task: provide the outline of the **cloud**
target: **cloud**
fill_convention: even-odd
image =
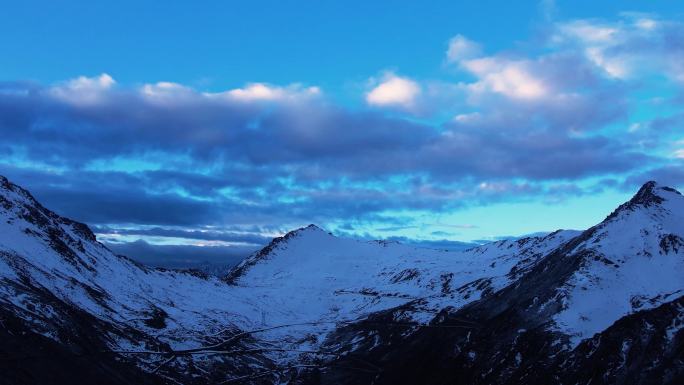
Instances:
[[[197,96],[195,91],[190,88],[174,82],[158,82],[153,84],[146,84],[141,87],[140,92],[145,99],[152,102],[171,102],[176,103],[180,101],[187,101],[191,100]]]
[[[617,27],[610,26],[587,20],[577,20],[565,23],[559,23],[558,30],[561,35],[577,39],[585,43],[596,44],[611,44],[615,42],[620,31]]]
[[[470,59],[479,56],[482,51],[480,45],[468,39],[462,35],[457,35],[450,39],[446,55],[448,62],[459,62],[466,59]]]
[[[193,268],[201,268],[210,265],[230,267],[235,265],[258,249],[254,247],[216,246],[159,245],[154,245],[140,240],[135,242],[123,243],[106,243],[107,247],[117,254],[126,256],[146,265],[157,267],[186,269]]]
[[[49,91],[54,97],[76,105],[87,105],[100,102],[104,96],[104,93],[112,88],[116,82],[110,75],[104,73],[96,77],[89,77],[81,76],[77,78],[69,80],[61,84],[52,87]]]
[[[543,80],[535,76],[531,70],[531,66],[527,61],[504,60],[500,58],[490,58],[485,58],[466,60],[461,63],[464,68],[479,78],[480,80],[468,86],[472,93],[477,94],[489,92],[499,93],[511,98],[532,100],[542,98],[548,95],[550,90]]]
[[[445,239],[433,240],[415,239],[407,237],[395,236],[386,238],[388,241],[392,241],[414,246],[419,247],[443,250],[457,251],[469,249],[480,245],[480,243],[472,242],[462,242]],[[437,232],[439,236],[449,235],[442,232]]]
[[[246,246],[258,246],[263,247],[271,241],[272,237],[256,234],[255,231],[262,230],[257,228],[240,229],[241,231],[232,230],[232,231],[209,229],[202,229],[164,228],[155,226],[148,228],[121,228],[99,227],[92,228],[94,232],[110,239],[117,239],[118,236],[148,238],[152,237],[159,238],[174,238],[184,240],[196,240],[198,244],[204,241],[211,241],[208,243],[230,244]]]
[[[139,89],[104,90],[98,103],[84,106],[65,103],[51,94],[51,88],[33,87],[22,93],[0,93],[0,130],[4,133],[7,161],[38,162],[57,169],[97,168],[115,161],[125,161],[127,170],[141,162],[152,162],[157,174],[147,173],[148,177],[160,178],[163,171],[174,171],[165,176],[176,178],[183,174],[180,170],[204,170],[206,177],[177,179],[173,187],[196,195],[201,189],[193,184],[214,181],[213,195],[220,189],[232,189],[246,195],[239,197],[247,202],[259,199],[258,195],[249,196],[242,190],[260,187],[287,189],[280,186],[263,184],[283,178],[298,186],[334,182],[346,177],[349,181],[389,180],[398,176],[416,174],[451,183],[470,177],[489,178],[568,178],[628,169],[645,158],[634,153],[629,143],[613,142],[602,136],[571,137],[575,132],[612,122],[623,116],[618,94],[611,90],[612,104],[598,103],[604,95],[586,95],[560,94],[526,107],[493,98],[491,92],[481,95],[476,105],[481,111],[461,116],[451,123],[434,126],[372,112],[350,111],[313,100],[293,104],[286,102],[264,106],[223,98],[209,97],[188,87],[171,83],[158,83]],[[545,60],[538,67],[545,78],[566,78],[556,81],[558,88],[566,82],[590,88],[592,79],[565,69],[582,67],[569,60]],[[165,192],[157,193],[163,202]],[[191,203],[202,206],[202,199]]]
[[[635,25],[639,28],[643,30],[651,31],[658,27],[659,23],[655,20],[650,18],[638,18],[640,19],[636,20]]]
[[[405,108],[411,108],[415,106],[417,97],[421,94],[421,86],[411,79],[404,77],[400,77],[389,72],[379,84],[366,94],[366,102],[373,106],[397,106]]]
[[[641,95],[661,93],[637,75],[666,73],[671,87],[684,51],[681,24],[641,14],[610,21],[585,20],[553,23],[551,38],[531,51],[503,51],[484,55],[477,44],[457,35],[447,60],[460,71],[452,81],[418,81],[391,73],[376,81],[365,96],[368,106],[344,107],[314,85],[250,83],[242,87],[210,92],[179,83],[157,82],[133,87],[117,83],[109,76],[82,77],[55,84],[0,82],[0,172],[33,190],[36,196],[58,212],[126,237],[182,239],[187,242],[243,242],[256,244],[270,236],[307,223],[372,223],[376,229],[416,224],[396,222],[396,213],[431,215],[470,206],[526,200],[555,201],[595,192],[593,180],[623,180],[671,162],[677,162],[681,104],[667,103],[668,115],[636,119],[642,124],[632,131],[634,105],[644,101]],[[624,63],[624,78],[610,73],[608,62]],[[672,168],[655,176],[676,177]],[[420,115],[428,106],[435,109],[434,115]],[[590,55],[594,48],[604,62]]]
[[[611,25],[589,20],[577,20],[572,22],[560,23],[557,27],[557,34],[554,38],[561,42],[569,41],[580,45],[587,59],[595,65],[603,70],[608,76],[619,79],[624,79],[631,73],[629,58],[624,55],[617,55],[611,54],[611,47],[621,44],[625,39],[625,32],[621,26],[617,25]]]
[[[234,89],[226,92],[228,96],[237,100],[246,101],[275,101],[292,100],[318,96],[322,93],[319,87],[303,87],[300,85],[294,85],[287,87],[276,87],[261,83],[252,83],[243,88]]]
[[[684,48],[680,41],[684,36],[684,26],[681,22],[659,19],[651,15],[638,13],[623,13],[621,18],[614,20],[583,19],[557,23],[549,44],[556,49],[567,49],[573,47],[583,54],[588,60],[610,77],[622,80],[633,79],[649,73],[654,74],[663,73],[671,79],[680,82],[684,82],[684,68],[681,64],[684,57]]]
[[[684,161],[680,160],[676,160],[670,164],[658,167],[653,167],[643,171],[634,174],[625,179],[622,183],[618,183],[623,191],[633,191],[647,181],[654,180],[663,185],[680,189],[684,188]]]

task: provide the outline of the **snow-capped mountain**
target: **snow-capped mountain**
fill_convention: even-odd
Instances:
[[[343,346],[346,340],[369,341],[355,347],[356,358],[372,362],[383,371],[371,374],[374,384],[408,383],[439,384],[454,381],[473,384],[508,383],[681,383],[684,378],[684,332],[684,198],[676,190],[649,182],[628,202],[622,205],[603,221],[544,255],[513,283],[481,300],[460,308],[446,309],[432,321],[433,329],[420,329],[406,337],[386,328],[354,327],[339,330],[329,343]],[[330,369],[325,382],[356,383],[371,380],[358,372]],[[377,315],[381,319],[391,319],[397,315],[395,310]]]
[[[610,382],[609,378],[624,378],[624,382],[676,383],[684,373],[682,361],[684,304],[684,198],[675,190],[650,182],[599,225],[582,232],[565,230],[542,236],[501,241],[458,252],[423,249],[392,242],[338,238],[313,225],[286,234],[243,261],[222,280],[201,274],[147,268],[109,251],[85,225],[63,218],[41,206],[28,192],[0,177],[0,373],[0,384],[289,383],[448,383],[460,379],[466,383],[541,383]]]
[[[558,289],[559,297],[563,302],[563,309],[553,319],[559,331],[571,336],[571,342],[575,344],[607,328],[616,320],[635,311],[653,308],[684,295],[684,223],[684,200],[677,190],[659,186],[651,182],[642,187],[633,199],[620,207],[603,222],[585,234],[586,240],[576,246],[570,253],[581,254],[578,268],[568,277]]]
[[[144,351],[167,351],[192,348],[204,344],[217,343],[219,338],[210,336],[220,329],[237,330],[236,324],[243,324],[246,318],[255,318],[259,311],[247,301],[234,297],[239,294],[219,279],[187,273],[147,268],[124,257],[115,255],[96,240],[94,234],[84,225],[59,216],[41,206],[28,192],[0,177],[0,326],[2,352],[9,360],[0,361],[0,371],[6,374],[0,383],[120,383],[166,382],[163,377],[149,376],[164,356],[136,353]],[[177,357],[174,363],[184,368],[179,378],[195,377],[210,367],[240,373],[260,365],[268,365],[271,361],[256,355],[249,358],[249,366],[242,357],[220,361],[191,356]],[[55,351],[59,351],[54,368],[50,365],[47,370],[35,371]],[[73,378],[73,370],[85,372],[85,379]],[[36,348],[26,347],[25,341],[34,341]],[[92,367],[102,367],[89,377]],[[127,352],[116,355],[112,351]],[[106,376],[111,371],[117,376]]]
[[[410,303],[416,308],[410,317],[415,320],[428,321],[444,306],[459,306],[479,299],[483,293],[495,291],[507,285],[545,253],[557,247],[577,234],[573,231],[558,231],[543,237],[501,241],[461,252],[454,252],[416,248],[393,242],[375,241],[368,242],[335,237],[314,225],[309,225],[274,241],[259,253],[247,258],[225,278],[228,282],[241,287],[248,287],[264,296],[275,298],[287,293],[287,312],[295,312],[297,319],[317,319],[321,317],[332,319],[353,319],[371,312]],[[296,293],[308,293],[304,297]]]

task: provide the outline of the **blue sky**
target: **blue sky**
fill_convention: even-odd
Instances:
[[[103,240],[119,243],[126,252],[171,255],[175,249],[182,258],[240,256],[287,230],[314,222],[338,234],[366,238],[393,238],[438,246],[566,228],[585,228],[599,221],[649,178],[678,187],[684,186],[684,93],[684,4],[676,1],[567,1],[471,2],[297,1],[203,2],[201,6],[187,1],[52,2],[24,1],[5,4],[0,15],[0,133],[0,173],[31,189],[39,199],[60,213],[91,224]]]

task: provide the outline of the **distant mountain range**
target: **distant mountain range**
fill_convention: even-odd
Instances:
[[[423,249],[394,242],[354,240],[336,237],[313,225],[287,233],[244,260],[220,278],[203,273],[149,268],[112,252],[83,224],[61,217],[42,206],[25,190],[0,176],[0,384],[552,384],[683,384],[684,376],[684,197],[676,190],[649,182],[598,225],[584,231],[561,230],[545,235],[494,242],[461,251]]]

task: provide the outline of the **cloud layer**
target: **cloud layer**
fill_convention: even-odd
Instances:
[[[345,226],[403,225],[416,219],[410,213],[441,213],[494,202],[569,197],[620,185],[634,185],[650,174],[683,184],[675,165],[682,158],[681,91],[684,80],[684,29],[681,23],[646,15],[628,14],[613,20],[572,20],[549,24],[543,39],[525,50],[487,53],[484,46],[459,34],[447,41],[444,78],[422,80],[389,72],[371,82],[356,106],[342,106],[317,85],[250,83],[242,87],[212,93],[168,81],[133,86],[120,84],[108,73],[46,85],[27,82],[0,82],[0,171],[32,189],[40,199],[65,214],[98,226],[101,232],[129,237],[181,239],[185,242],[205,241],[257,245],[294,226],[316,222],[343,230]],[[636,116],[635,111],[646,102],[658,107]],[[674,97],[656,100],[664,89]]]

